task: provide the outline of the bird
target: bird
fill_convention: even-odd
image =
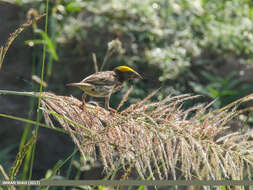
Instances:
[[[97,72],[85,78],[80,82],[76,83],[70,83],[66,85],[71,86],[73,86],[78,87],[85,92],[83,93],[82,98],[82,105],[84,106],[86,102],[85,100],[87,95],[94,97],[99,97],[97,98],[104,97],[105,99],[105,108],[108,110],[115,112],[115,110],[114,109],[110,107],[109,103],[111,94],[112,94],[122,89],[123,86],[126,81],[137,79],[142,79],[142,76],[130,67],[124,65],[122,66],[118,66],[111,71],[105,71]]]

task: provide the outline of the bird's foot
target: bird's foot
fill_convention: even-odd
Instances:
[[[85,98],[86,100],[86,96],[85,92],[82,96],[82,103],[80,107],[80,108],[83,112],[85,109],[85,105],[86,103]]]
[[[85,109],[86,104],[85,106],[86,102],[84,101],[82,101],[81,105],[79,107],[83,112]]]
[[[110,111],[110,113],[114,114],[118,111],[110,107],[106,108]]]

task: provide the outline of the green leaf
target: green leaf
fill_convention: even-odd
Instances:
[[[145,186],[144,185],[140,185],[137,190],[143,190]],[[151,176],[150,175],[147,179],[147,181],[150,181],[151,180]]]
[[[105,190],[106,188],[104,186],[100,185],[98,186],[98,190]]]
[[[231,88],[236,87],[236,85],[237,85],[242,81],[239,79],[234,79],[236,80],[229,81],[225,87],[225,89],[233,89]]]
[[[215,82],[219,81],[221,79],[215,76],[210,74],[210,73],[203,71],[202,70],[201,74],[210,81]]]
[[[232,90],[224,90],[223,91],[222,90],[220,94],[221,98],[222,96],[235,95],[236,93],[236,91]]]
[[[35,45],[36,44],[42,44],[46,43],[42,40],[40,39],[36,39],[34,40],[26,40],[25,43],[26,45],[31,46]]]
[[[50,179],[53,174],[53,172],[50,168],[49,170],[47,170],[45,177],[45,179]]]
[[[209,89],[203,86],[198,83],[193,82],[189,82],[189,83],[193,88],[195,92],[206,95],[210,97],[212,97],[212,94],[207,90]]]
[[[68,12],[77,13],[75,12],[80,12],[82,10],[83,4],[80,2],[72,2],[68,4],[67,4],[66,9]]]
[[[212,96],[211,97],[215,98],[219,98],[220,97],[220,93],[219,90],[212,88],[208,88],[209,91]]]
[[[39,33],[45,41],[52,56],[55,61],[58,61],[59,59],[57,54],[53,43],[47,34],[48,33],[46,33],[43,31],[39,29],[36,29],[35,32]]]

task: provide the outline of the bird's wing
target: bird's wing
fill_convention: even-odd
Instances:
[[[79,83],[87,83],[95,85],[114,85],[115,83],[116,76],[114,72],[112,71],[106,71],[102,72],[98,72],[91,75],[86,78]]]

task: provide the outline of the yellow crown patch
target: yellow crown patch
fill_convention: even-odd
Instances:
[[[131,68],[127,66],[119,66],[115,69],[122,71],[123,72],[131,71],[129,72],[133,72],[135,71]]]

